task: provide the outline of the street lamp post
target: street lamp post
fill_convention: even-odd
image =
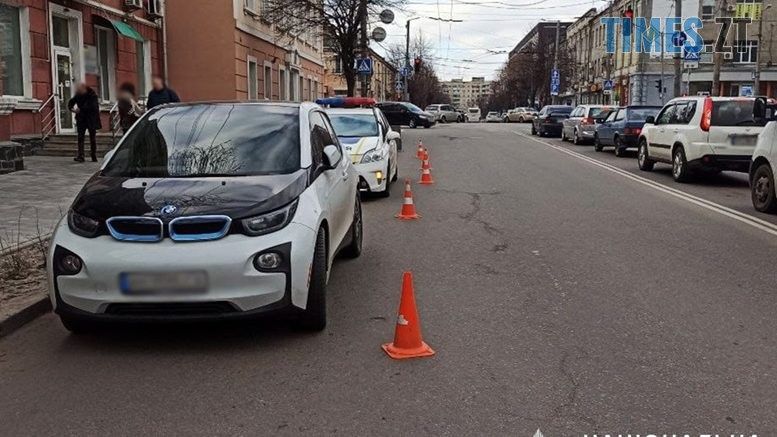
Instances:
[[[763,8],[759,21],[758,40],[758,54],[755,65],[754,78],[754,92],[755,96],[760,95],[760,87],[761,65],[761,53],[763,53],[762,47],[762,43],[763,27],[764,16],[768,10],[772,8],[773,5],[769,4]]]
[[[403,76],[403,90],[404,88],[403,101],[407,102],[410,100],[409,93],[408,84],[408,80],[410,64],[410,22],[414,20],[420,19],[422,17],[416,17],[406,20],[406,41],[405,62]]]

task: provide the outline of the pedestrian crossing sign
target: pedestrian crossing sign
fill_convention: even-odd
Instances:
[[[371,58],[361,58],[356,60],[356,69],[358,74],[365,75],[373,75],[373,66]]]

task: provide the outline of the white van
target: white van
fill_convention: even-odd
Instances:
[[[481,118],[481,113],[480,108],[474,107],[473,108],[469,108],[467,111],[467,122],[480,122]]]

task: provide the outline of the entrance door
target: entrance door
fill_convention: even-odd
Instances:
[[[72,132],[74,127],[73,115],[69,110],[67,105],[73,93],[73,80],[71,56],[70,52],[66,50],[55,50],[55,57],[56,67],[55,72],[56,76],[54,81],[56,88],[56,92],[58,96],[56,100],[57,106],[57,119],[58,131],[63,132]]]

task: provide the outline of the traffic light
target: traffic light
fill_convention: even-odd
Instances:
[[[663,88],[663,85],[662,80],[656,80],[655,83],[656,83],[655,87],[661,92]]]
[[[419,71],[422,66],[423,62],[421,58],[420,57],[416,57],[414,60],[414,67],[415,71]]]

